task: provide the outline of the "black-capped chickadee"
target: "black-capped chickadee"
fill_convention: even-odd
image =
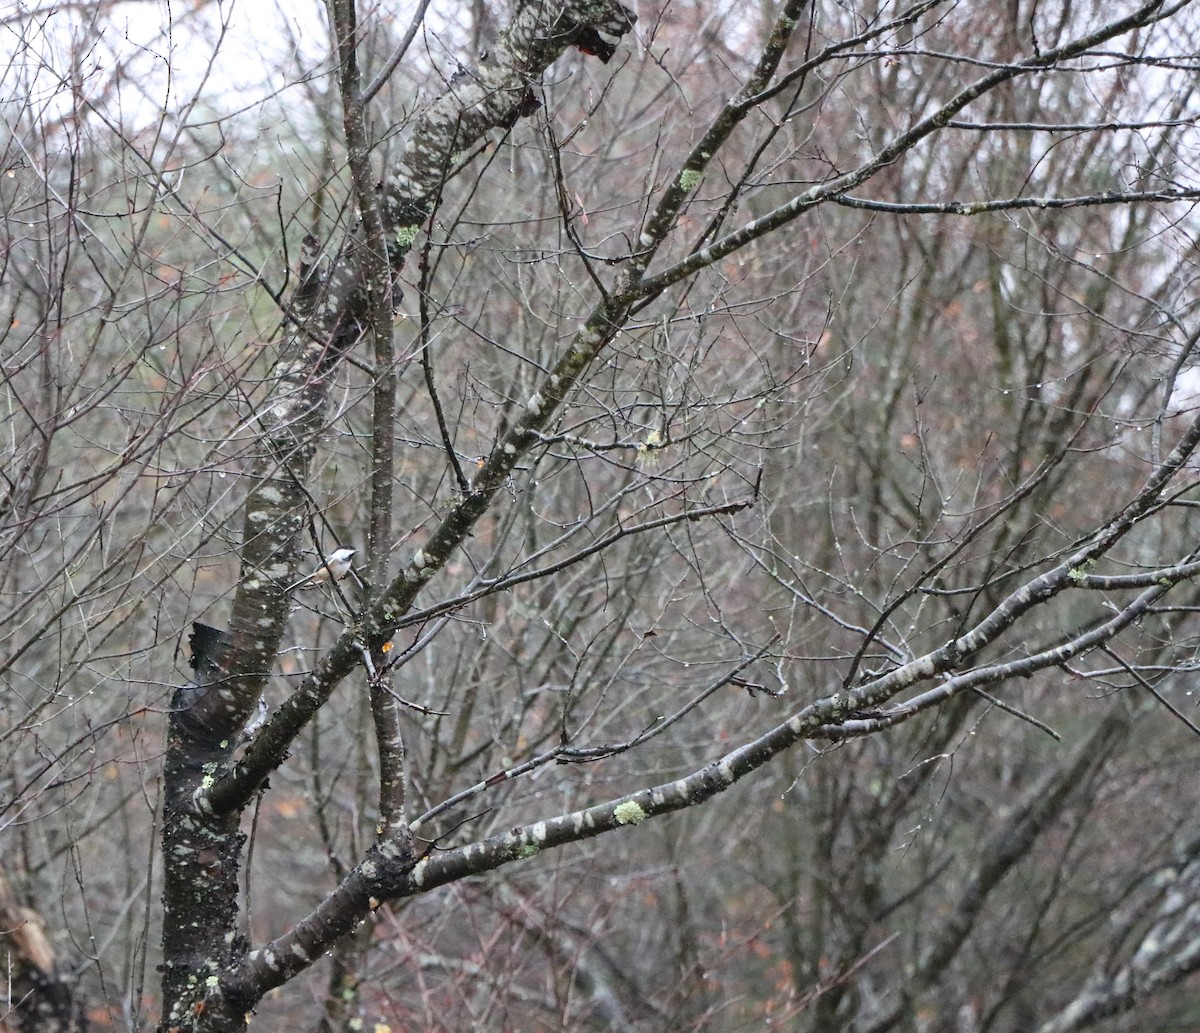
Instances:
[[[356,549],[352,548],[339,548],[331,553],[315,571],[296,582],[286,590],[291,591],[301,588],[309,588],[344,579],[350,572]]]

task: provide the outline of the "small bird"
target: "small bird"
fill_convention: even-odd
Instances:
[[[324,561],[315,571],[289,586],[288,592],[301,588],[309,588],[344,579],[350,572],[356,549],[352,548],[338,548],[327,556]]]

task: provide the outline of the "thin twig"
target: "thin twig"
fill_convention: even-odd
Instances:
[[[1175,717],[1184,724],[1195,734],[1200,736],[1200,728],[1194,723],[1159,692],[1154,686],[1122,658],[1106,646],[1100,646],[1101,650],[1112,659],[1132,678],[1145,689]]]

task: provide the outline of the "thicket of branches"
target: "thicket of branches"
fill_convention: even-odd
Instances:
[[[1197,22],[1191,4],[766,3],[525,2],[392,8],[334,0],[305,12],[89,3],[0,14],[7,58],[0,82],[0,419],[0,934],[9,973],[0,1030],[240,1029],[252,1014],[281,1028],[735,1030],[769,1021],[815,1030],[1168,1030],[1196,1022],[1192,973],[1200,963],[1200,829],[1194,817],[1197,524],[1196,288]],[[354,576],[312,591],[292,587],[336,546],[356,547]]]

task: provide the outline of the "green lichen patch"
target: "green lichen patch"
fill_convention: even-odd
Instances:
[[[614,811],[614,816],[617,822],[622,825],[637,825],[646,820],[647,815],[640,805],[633,801],[628,801],[617,806]]]

